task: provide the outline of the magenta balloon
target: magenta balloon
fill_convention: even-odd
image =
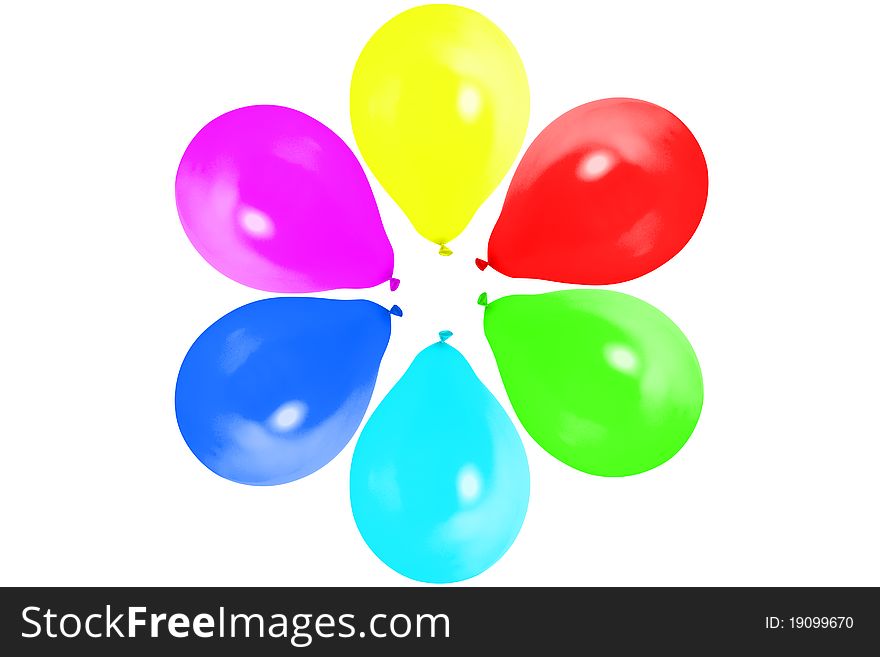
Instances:
[[[323,124],[301,112],[285,107],[263,105],[240,108],[214,119],[197,134],[184,153],[176,177],[176,199],[181,222],[192,244],[211,265],[233,280],[253,288],[273,292],[301,293],[341,288],[368,288],[393,279],[393,251],[385,232],[371,188],[359,162],[343,140]]]

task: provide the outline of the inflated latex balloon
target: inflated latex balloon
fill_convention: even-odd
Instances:
[[[357,61],[351,83],[351,116],[355,139],[368,166],[424,238],[441,245],[441,256],[452,253],[446,244],[461,233],[473,215],[509,170],[523,142],[529,115],[529,90],[524,66],[514,46],[497,26],[476,11],[452,5],[438,4],[415,7],[391,19],[372,36]]]
[[[544,294],[507,296],[487,304],[483,326],[514,410],[528,433],[549,453],[570,466],[594,475],[622,476],[640,473],[662,464],[678,452],[693,432],[702,409],[703,387],[700,365],[688,340],[671,320],[647,303],[625,294],[604,290],[568,290]]]
[[[488,265],[508,276],[579,284],[602,285],[626,281],[646,274],[669,260],[683,248],[700,224],[707,198],[708,176],[705,158],[694,136],[680,120],[665,109],[637,99],[607,99],[581,105],[553,121],[531,144],[518,166],[488,246]],[[483,270],[487,263],[478,259],[476,264]]]
[[[394,258],[368,180],[355,155],[333,131],[304,113],[279,106],[254,106],[237,109],[214,119],[195,136],[183,155],[176,178],[177,208],[186,234],[202,256],[225,276],[253,288],[274,292],[298,293],[343,288],[368,288],[389,280],[393,290],[398,284],[392,277]]]
[[[444,342],[452,333],[443,331],[439,342],[422,351],[369,419],[355,447],[351,469],[351,504],[357,527],[370,548],[387,565],[407,577],[424,582],[443,583],[459,581],[477,575],[495,563],[509,548],[523,524],[529,498],[529,472],[524,448],[507,414],[477,377],[461,353]]]
[[[186,355],[178,376],[175,402],[178,425],[187,444],[201,462],[218,475],[243,484],[267,485],[284,483],[306,476],[332,460],[350,439],[364,416],[390,335],[390,314],[401,314],[396,305],[390,311],[369,301],[308,298],[271,298],[244,305],[216,321],[199,336]]]

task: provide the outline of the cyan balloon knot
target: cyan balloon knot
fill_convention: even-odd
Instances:
[[[389,312],[393,315],[398,317],[402,317],[403,315],[402,309],[397,305],[396,304],[391,307],[391,308]]]
[[[393,292],[397,290],[400,284],[400,280],[397,278],[393,277],[389,279],[390,290]]]
[[[445,244],[441,244],[440,247],[439,251],[439,255],[444,256],[448,256],[452,254],[452,250],[448,248]]]
[[[441,330],[440,332],[439,330],[439,335],[441,343],[445,343],[453,334],[453,332],[448,330]]]
[[[477,267],[480,271],[484,271],[488,266],[489,263],[485,260],[479,258],[475,258],[475,263]]]
[[[479,295],[477,302],[478,304],[484,307],[488,305],[488,301],[487,294],[488,293],[484,292]]]

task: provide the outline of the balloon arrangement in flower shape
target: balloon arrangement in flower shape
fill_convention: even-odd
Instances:
[[[233,310],[208,327],[188,349],[177,378],[175,407],[179,428],[192,453],[215,474],[245,485],[278,485],[309,475],[330,462],[350,441],[366,413],[399,306],[387,309],[370,301],[289,296],[264,299]],[[349,147],[325,125],[295,109],[259,104],[231,111],[206,124],[185,150],[176,179],[177,207],[186,235],[205,260],[233,281],[267,292],[293,294],[400,284],[393,275],[394,255],[366,175]],[[425,348],[368,419],[355,448],[350,470],[350,499],[355,524],[370,549],[393,570],[422,582],[445,583],[471,578],[493,565],[512,545],[525,519],[531,479],[524,448],[513,422],[443,331],[438,342]],[[514,410],[530,436],[557,459],[593,475],[622,476],[648,471],[672,457],[690,437],[702,408],[702,372],[689,342],[671,320],[650,305],[622,293],[598,289],[574,289],[540,295],[514,295],[489,302],[483,292],[484,329]],[[508,170],[523,144],[529,116],[529,92],[524,66],[514,46],[497,26],[477,12],[452,5],[425,5],[400,13],[375,32],[358,58],[351,82],[351,119],[357,145],[373,173],[422,236],[438,245],[443,256]],[[480,269],[490,266],[504,275],[594,286],[623,282],[651,272],[682,249],[701,221],[707,193],[707,168],[697,141],[675,115],[639,100],[613,99],[584,104],[556,120],[530,145],[517,169]]]

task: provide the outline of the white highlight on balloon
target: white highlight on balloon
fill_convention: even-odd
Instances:
[[[604,354],[609,364],[616,369],[622,372],[628,373],[632,373],[637,369],[639,362],[637,355],[629,348],[623,345],[617,344],[608,344],[604,350]]]
[[[463,502],[473,502],[479,497],[482,490],[482,479],[476,467],[468,463],[459,471],[457,479],[457,486],[459,498]]]
[[[285,483],[309,474],[317,469],[312,459],[316,452],[326,452],[328,445],[332,445],[337,453],[341,450],[353,430],[351,426],[353,413],[368,401],[363,394],[353,396],[331,416],[312,427],[297,434],[295,440],[270,430],[266,422],[257,422],[235,414],[223,414],[215,420],[215,428],[221,439],[216,450],[205,452],[199,456],[208,467],[221,476],[237,481],[258,485],[271,485]]]
[[[585,181],[592,181],[600,178],[606,174],[612,167],[614,163],[614,159],[612,155],[605,151],[598,151],[588,155],[580,162],[577,172],[578,177]]]
[[[300,426],[305,419],[308,408],[303,402],[296,400],[283,403],[268,419],[268,426],[278,432],[288,432]]]
[[[477,119],[482,109],[482,100],[480,92],[477,88],[471,85],[465,85],[460,89],[458,97],[458,110],[462,117],[467,121],[472,122]]]
[[[250,235],[256,238],[263,239],[271,238],[275,232],[275,228],[270,218],[264,213],[256,209],[249,207],[245,207],[240,211],[239,216],[240,226]]]

